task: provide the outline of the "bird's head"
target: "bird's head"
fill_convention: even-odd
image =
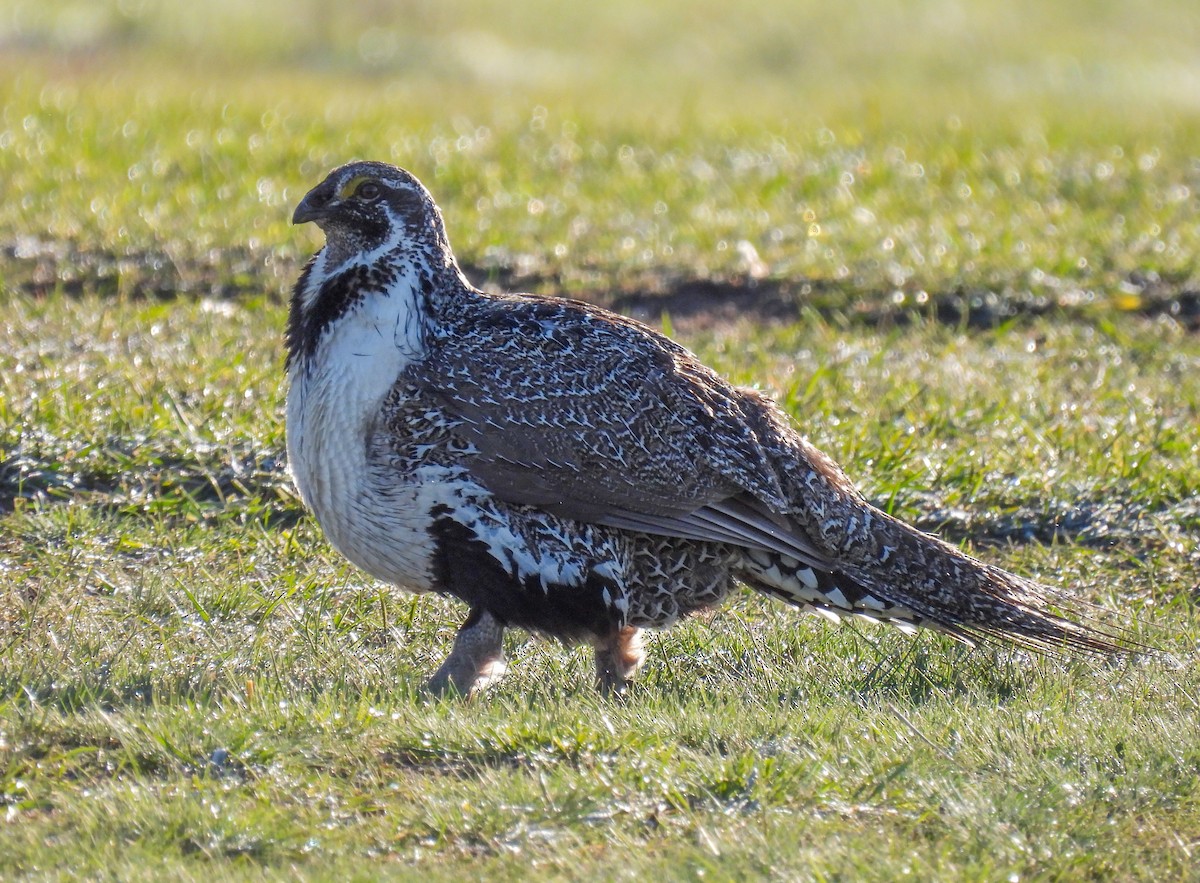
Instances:
[[[415,177],[403,169],[382,162],[361,161],[349,163],[333,170],[323,181],[306,194],[293,212],[293,224],[315,222],[326,234],[326,251],[334,266],[356,255],[369,253],[383,247],[405,243],[418,250],[430,249],[448,252],[443,222],[439,211],[428,191]]]

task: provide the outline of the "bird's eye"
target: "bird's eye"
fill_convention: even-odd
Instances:
[[[381,195],[381,187],[375,182],[368,181],[361,184],[355,192],[355,197],[363,201],[370,202],[375,200]]]

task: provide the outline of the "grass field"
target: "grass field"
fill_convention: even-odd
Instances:
[[[211,0],[200,13],[159,2],[6,2],[0,13],[0,878],[206,879],[526,879],[1200,879],[1200,438],[1200,14],[1191,2],[916,2],[578,5],[364,2],[334,13],[330,4]],[[1072,588],[1171,656],[1102,664],[1048,659],[853,624],[838,628],[750,595],[652,638],[645,677],[621,702],[594,695],[587,653],[512,634],[508,679],[472,702],[434,702],[417,689],[447,651],[463,611],[448,601],[391,594],[332,553],[292,493],[283,456],[282,332],[287,290],[318,236],[287,226],[293,204],[330,167],[353,157],[392,159],[422,176],[442,205],[459,258],[478,283],[582,296],[662,325],[730,379],[768,389],[878,504],[1020,573]]]

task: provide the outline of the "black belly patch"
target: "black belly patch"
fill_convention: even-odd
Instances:
[[[604,598],[617,599],[619,590],[614,581],[588,570],[582,584],[551,584],[545,587],[539,578],[520,578],[499,562],[472,530],[436,510],[430,532],[434,540],[433,573],[437,589],[458,598],[474,608],[484,608],[503,624],[533,630],[569,642],[610,634],[623,625],[623,614]]]

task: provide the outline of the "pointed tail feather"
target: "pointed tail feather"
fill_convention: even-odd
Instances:
[[[787,556],[746,550],[743,561],[748,583],[794,603],[938,629],[966,641],[995,640],[1048,652],[1075,651],[1098,655],[1148,651],[1120,630],[1102,628],[1086,605],[1069,600],[1065,594],[987,564],[874,508],[865,500],[835,462],[797,433],[776,405],[754,391],[743,391],[748,418],[775,468],[790,505],[788,515],[798,535],[818,552],[815,557],[830,564],[829,572],[821,573]]]
[[[840,560],[836,572],[822,572],[787,556],[754,550],[745,553],[743,577],[753,588],[796,605],[836,616],[854,615],[895,625],[908,632],[920,627],[942,631],[966,643],[998,641],[1044,652],[1080,652],[1097,656],[1143,650],[1119,631],[1098,626],[1095,613],[1062,593],[977,560],[955,548],[877,511],[873,513],[877,529],[885,529],[889,539],[873,558]]]
[[[890,539],[884,546],[886,560],[861,559],[843,562],[850,578],[869,579],[873,589],[908,606],[939,627],[973,638],[997,640],[1041,651],[1060,651],[1107,655],[1135,650],[1137,646],[1116,631],[1102,628],[1082,604],[1071,600],[1066,594],[985,563],[940,540],[876,511],[880,530]]]

